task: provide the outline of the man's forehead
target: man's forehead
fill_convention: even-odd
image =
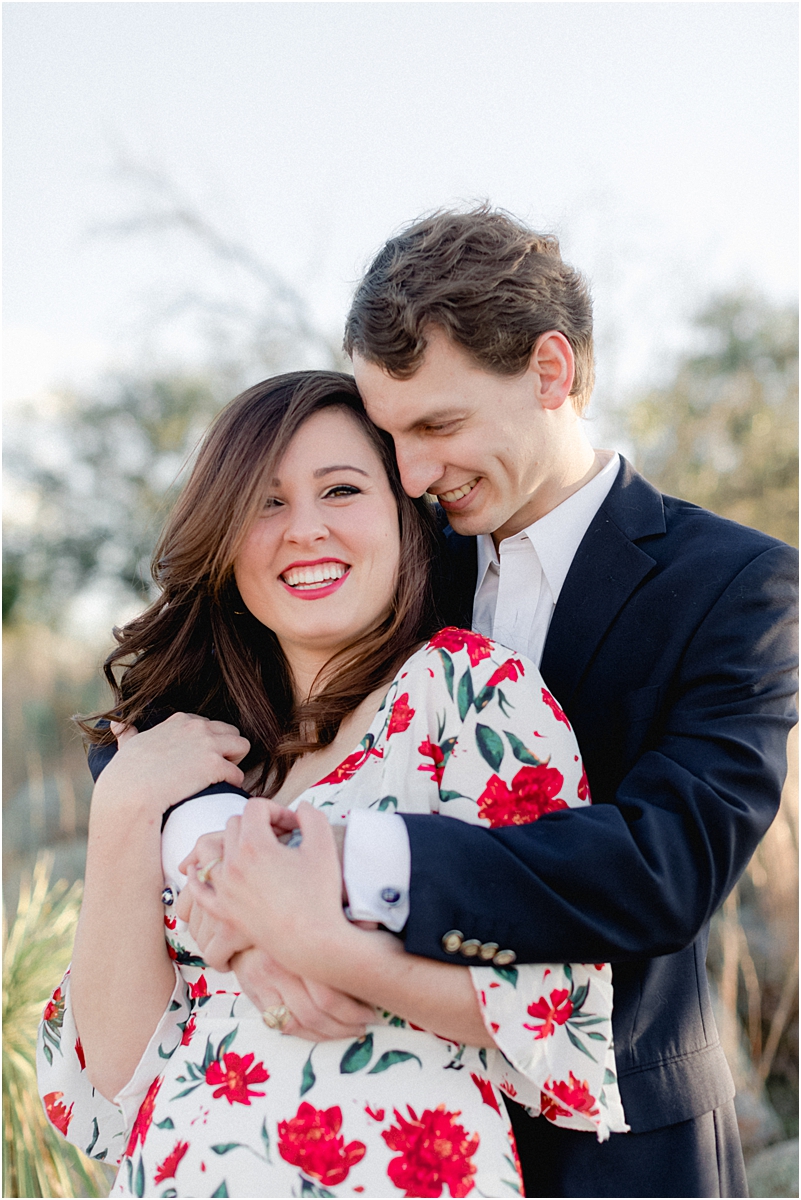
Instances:
[[[365,408],[375,424],[393,433],[409,433],[426,426],[442,424],[464,416],[465,404],[444,404],[433,397],[417,395],[410,390],[404,393],[402,387],[389,392],[371,396],[369,390],[362,391]]]

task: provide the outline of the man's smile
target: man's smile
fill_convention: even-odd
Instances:
[[[462,499],[471,493],[480,480],[480,475],[454,489],[449,491],[435,493],[440,503],[453,504]]]

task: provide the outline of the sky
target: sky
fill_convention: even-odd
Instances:
[[[103,228],[158,208],[158,197],[141,185],[142,170],[158,173],[207,221],[258,256],[305,298],[314,322],[336,341],[358,276],[387,236],[431,208],[486,200],[560,236],[565,257],[589,276],[597,308],[599,389],[609,396],[657,378],[681,347],[690,315],[716,290],[749,285],[779,303],[797,295],[797,5],[791,3],[24,3],[4,3],[4,383],[9,404],[69,381],[86,382],[104,368],[154,355],[190,360],[197,349],[159,315],[174,290],[213,290],[216,265],[185,237],[102,233]]]

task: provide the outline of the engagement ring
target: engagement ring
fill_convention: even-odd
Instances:
[[[203,884],[210,882],[209,876],[212,869],[222,861],[222,858],[218,856],[213,859],[197,871],[197,880]]]
[[[269,1007],[262,1012],[262,1018],[265,1024],[270,1028],[282,1031],[292,1017],[290,1010],[284,1004],[280,1004]]]

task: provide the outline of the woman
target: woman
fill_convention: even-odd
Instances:
[[[606,1132],[625,1128],[614,1081],[609,967],[513,966],[503,947],[476,946],[486,965],[466,970],[405,955],[395,938],[354,928],[342,918],[337,864],[328,856],[315,899],[321,933],[282,955],[286,966],[314,978],[344,954],[353,965],[353,993],[373,1006],[364,1034],[309,1046],[271,1005],[263,1019],[230,972],[211,969],[174,913],[180,861],[195,839],[244,809],[225,837],[229,863],[205,864],[243,944],[260,937],[258,871],[232,872],[233,861],[254,864],[260,843],[278,883],[285,865],[324,842],[321,818],[341,825],[353,808],[375,805],[503,825],[590,800],[570,725],[531,665],[477,635],[447,628],[426,642],[435,622],[427,581],[433,545],[429,513],[402,493],[387,440],[366,420],[351,378],[334,374],[299,373],[263,383],[240,396],[218,417],[156,552],[160,599],[125,629],[106,669],[127,660],[111,714],[121,745],[98,779],[93,799],[83,905],[71,971],[45,1009],[40,1046],[41,1091],[52,1122],[87,1152],[122,1163],[112,1195],[496,1195],[519,1191],[511,1131],[495,1085],[564,1124]],[[296,806],[307,843],[295,851],[267,841],[275,804]],[[342,1025],[356,1025],[366,1011],[352,1001]],[[85,725],[92,741],[110,742],[113,734]],[[238,855],[230,838],[244,834],[245,853]],[[254,790],[274,800],[245,802]]]

